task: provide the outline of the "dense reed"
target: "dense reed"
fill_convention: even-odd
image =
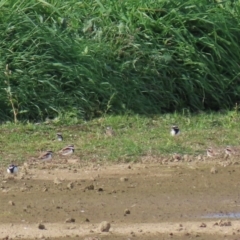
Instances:
[[[102,115],[106,113],[129,113],[150,114],[176,111],[186,108],[193,111],[197,110],[231,108],[238,102],[240,93],[239,66],[240,53],[238,49],[240,45],[240,6],[238,1],[225,1],[189,0],[184,2],[173,0],[135,0],[131,1],[93,0],[86,1],[68,0],[11,0],[0,0],[0,38],[0,120],[42,119],[66,114],[76,117],[90,118]]]

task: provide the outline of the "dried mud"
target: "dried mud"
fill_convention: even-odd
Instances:
[[[220,213],[238,213],[240,201],[239,188],[239,180],[240,168],[238,164],[230,165],[225,167],[211,162],[170,163],[166,164],[155,163],[102,165],[83,166],[78,160],[73,160],[66,163],[50,163],[34,165],[27,164],[21,167],[17,177],[9,177],[3,169],[0,185],[0,239],[83,239],[87,240],[136,239],[240,239],[240,221],[236,218],[227,219],[211,218],[211,214]],[[108,221],[111,225],[110,232],[101,232],[98,225],[103,221]],[[43,229],[39,229],[39,223],[44,225]],[[212,171],[213,165],[216,171]]]

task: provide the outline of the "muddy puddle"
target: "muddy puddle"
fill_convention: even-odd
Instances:
[[[240,213],[238,212],[231,212],[227,213],[212,213],[202,216],[202,218],[209,219],[227,219],[225,218],[229,219],[227,218],[234,219],[239,219],[240,217]]]

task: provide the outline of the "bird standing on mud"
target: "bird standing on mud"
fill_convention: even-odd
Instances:
[[[16,165],[12,164],[8,166],[10,167],[7,168],[7,172],[10,174],[16,174],[18,171],[18,167]]]

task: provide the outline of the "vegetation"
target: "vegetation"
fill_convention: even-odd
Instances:
[[[54,151],[54,160],[58,162],[58,156],[57,152],[62,148],[70,144],[74,144],[76,149],[73,158],[78,158],[82,162],[99,163],[107,161],[114,162],[120,162],[139,161],[142,159],[159,159],[169,157],[172,153],[185,154],[189,154],[193,156],[201,155],[206,156],[206,149],[210,147],[215,147],[223,152],[224,148],[229,145],[236,146],[240,140],[238,127],[240,118],[237,108],[233,112],[208,114],[202,113],[193,116],[189,111],[185,111],[180,114],[166,114],[159,116],[147,117],[139,115],[109,116],[85,122],[76,118],[75,119],[57,118],[52,121],[48,121],[37,124],[30,123],[26,124],[19,123],[17,124],[10,123],[2,124],[0,128],[0,137],[1,147],[0,164],[5,166],[12,162],[18,164],[33,159],[37,159],[41,152],[48,150]],[[177,123],[181,131],[180,135],[176,137],[170,135],[171,124],[175,124]],[[111,126],[115,132],[115,136],[110,137],[105,134],[105,130],[107,126]],[[56,141],[56,132],[62,132],[64,139],[63,143]]]
[[[238,49],[240,45],[240,1],[230,1],[190,0],[182,2],[175,0],[141,0],[127,1],[97,0],[82,1],[70,0],[61,1],[57,0],[0,0],[1,11],[0,16],[0,120],[12,120],[16,121],[25,119],[36,120],[55,117],[64,115],[89,119],[109,113],[126,113],[151,114],[178,111],[184,108],[191,110],[208,109],[216,110],[224,108],[232,108],[239,99],[240,90],[239,81],[239,65],[240,53]]]

